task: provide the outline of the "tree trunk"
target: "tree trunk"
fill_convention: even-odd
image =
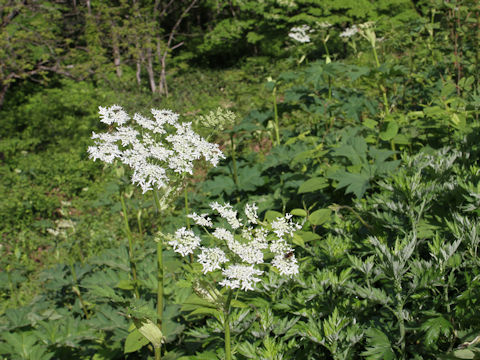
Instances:
[[[155,76],[153,68],[153,60],[152,51],[150,46],[148,46],[146,50],[146,67],[149,80],[149,82],[152,93],[156,93],[157,89],[155,81]]]
[[[159,93],[164,95],[168,97],[168,88],[166,78],[166,64],[167,48],[161,58],[161,72],[159,82]]]
[[[111,21],[111,25],[112,45],[113,53],[115,70],[118,78],[122,78],[121,58],[119,42],[117,30],[115,26],[113,21]]]
[[[1,84],[0,93],[0,109],[2,109],[4,102],[6,94],[10,86],[10,83],[6,83],[8,84]]]

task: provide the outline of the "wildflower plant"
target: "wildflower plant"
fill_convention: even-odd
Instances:
[[[201,214],[193,213],[188,216],[201,228],[208,234],[202,238],[192,230],[180,228],[173,235],[167,236],[169,245],[173,247],[174,251],[184,256],[192,254],[201,266],[201,273],[210,281],[196,282],[195,291],[199,296],[207,300],[214,298],[211,302],[215,303],[224,314],[219,320],[224,329],[225,335],[225,359],[231,359],[229,314],[233,291],[254,291],[257,283],[262,282],[262,276],[270,267],[283,276],[292,277],[299,273],[299,266],[290,242],[295,232],[302,226],[292,221],[292,215],[288,214],[270,222],[260,221],[257,213],[258,207],[254,204],[245,204],[244,217],[239,217],[237,211],[228,203],[221,204],[213,201],[209,206],[218,217],[219,222],[214,223],[213,216],[206,213]],[[222,287],[221,292],[211,284],[215,283]],[[223,292],[224,299],[219,302]]]
[[[192,175],[195,161],[203,159],[215,167],[224,156],[217,144],[212,144],[193,131],[191,122],[179,122],[179,115],[169,110],[163,110],[151,109],[153,119],[149,118],[137,113],[132,118],[125,112],[121,106],[114,105],[110,107],[99,107],[99,113],[102,122],[109,126],[109,131],[100,134],[92,133],[94,144],[88,148],[89,158],[111,164],[116,161],[132,169],[131,182],[141,188],[144,194],[152,190],[157,211],[166,210],[177,193],[184,185],[185,180],[188,176]],[[163,312],[163,243],[158,239],[157,244],[157,319],[156,328],[150,319],[144,319],[135,323],[137,330],[154,345],[156,360],[161,358],[160,343]],[[129,254],[135,297],[139,299],[138,283],[133,251],[133,240],[126,215],[127,209],[122,195],[121,198],[127,236],[129,241]],[[180,235],[186,242],[191,241],[196,242],[187,230]],[[175,250],[182,251],[182,247]]]

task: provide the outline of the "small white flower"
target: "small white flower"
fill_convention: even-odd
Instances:
[[[328,22],[321,22],[317,24],[319,25],[318,26],[323,29],[327,29],[333,26],[332,25],[332,24]]]
[[[358,33],[359,31],[358,27],[355,25],[353,25],[353,26],[344,30],[340,35],[340,37],[345,38],[349,38]]]
[[[201,247],[201,252],[198,256],[198,262],[203,265],[203,273],[205,274],[209,272],[213,271],[217,269],[221,269],[221,264],[225,263],[229,261],[225,254],[225,252],[219,248],[209,248]]]
[[[96,146],[92,146],[88,147],[89,157],[94,159],[94,161],[98,159],[106,163],[113,163],[114,160],[121,157],[122,153],[116,144],[108,142],[100,143]]]
[[[210,207],[218,212],[222,218],[226,219],[229,224],[232,228],[232,229],[236,229],[242,226],[242,224],[237,218],[237,211],[233,210],[233,207],[228,203],[223,204],[225,205],[221,205],[217,202],[210,203]]]
[[[118,125],[122,125],[126,123],[130,119],[127,113],[123,109],[123,108],[118,105],[114,105],[108,108],[99,106],[99,111],[100,117],[102,122],[109,125],[115,123]]]
[[[230,287],[231,289],[240,288],[243,290],[254,290],[253,285],[261,280],[257,276],[263,275],[263,271],[255,269],[253,265],[246,265],[236,264],[230,266],[222,271],[225,278],[223,281],[219,282],[220,285],[226,287]]]
[[[257,248],[254,243],[249,243],[243,244],[235,240],[228,242],[228,246],[231,251],[235,254],[240,257],[243,262],[250,264],[259,264],[264,262],[264,256],[261,248]]]
[[[278,255],[283,255],[287,253],[292,252],[293,250],[289,244],[284,240],[284,239],[280,238],[272,241],[270,245],[270,251],[275,254]]]
[[[133,119],[140,131],[128,126],[121,126],[130,119],[127,113],[117,104],[108,108],[99,107],[100,120],[108,125],[117,124],[116,130],[101,134],[91,134],[95,144],[88,148],[90,158],[99,159],[107,163],[112,163],[116,158],[133,169],[132,182],[141,186],[144,193],[154,188],[165,189],[169,186],[170,179],[178,174],[182,177],[186,174],[193,174],[194,161],[203,158],[215,166],[224,157],[217,144],[208,143],[191,129],[191,123],[177,123],[178,115],[168,110],[152,110],[155,120],[147,118],[139,114],[135,114]],[[169,125],[168,129],[163,127]]]
[[[223,228],[218,228],[211,234],[217,239],[226,241],[228,245],[228,243],[234,241],[234,235],[230,232],[227,230]]]
[[[151,112],[155,119],[158,127],[163,127],[165,123],[166,123],[173,126],[174,125],[178,122],[179,115],[175,113],[170,110],[166,110],[164,109],[162,110],[152,109]]]
[[[291,221],[292,215],[290,214],[286,214],[285,217],[279,217],[274,221],[273,221],[271,225],[274,232],[279,238],[284,238],[282,237],[286,234],[292,236],[295,231],[301,228],[301,225],[294,223]]]
[[[194,213],[188,215],[189,218],[193,219],[196,224],[200,226],[208,227],[212,227],[213,225],[212,221],[211,220],[208,216],[208,214],[201,214],[199,215],[194,212]]]
[[[274,258],[271,263],[274,267],[278,269],[281,275],[292,276],[298,274],[298,266],[297,261],[294,255],[291,252],[283,254],[277,254]]]
[[[257,224],[258,217],[257,212],[258,208],[255,203],[252,203],[251,205],[247,203],[244,211],[249,223],[253,224]]]
[[[311,42],[310,37],[307,33],[308,32],[312,32],[311,28],[307,25],[301,25],[303,26],[295,27],[291,28],[291,29],[288,35],[291,38],[301,43],[307,43]]]
[[[179,253],[183,256],[193,253],[196,248],[200,245],[201,239],[197,236],[191,230],[187,230],[184,226],[176,231],[175,235],[173,240],[169,241],[168,244],[172,246],[175,252]]]

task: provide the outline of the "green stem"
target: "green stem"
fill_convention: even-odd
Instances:
[[[274,87],[272,93],[273,97],[274,117],[274,123],[276,140],[276,144],[277,146],[280,145],[279,125],[278,111],[277,107],[276,94],[276,87]]]
[[[185,211],[186,225],[188,230],[190,230],[191,229],[189,217],[188,218],[189,212],[188,193],[187,189],[188,187],[189,186],[185,185],[184,190],[184,195]],[[194,259],[193,254],[189,254],[190,263],[194,263]]]
[[[80,287],[78,285],[78,281],[76,273],[73,262],[73,260],[70,261],[70,266],[72,275],[74,282],[74,286],[72,287],[73,291],[77,296],[81,305],[83,313],[84,313],[85,317],[88,321],[89,315],[85,305],[80,291]]]
[[[185,184],[184,191],[184,201],[185,207],[186,225],[188,230],[190,230],[190,221],[188,216],[189,214],[189,209],[188,196],[187,187]]]
[[[137,220],[139,233],[142,239],[143,239],[143,232],[141,216],[142,216],[142,210],[139,210],[137,214]]]
[[[230,133],[231,147],[231,152],[233,171],[233,179],[236,186],[238,186],[239,185],[237,169],[236,156],[236,151],[233,133]]]
[[[405,359],[405,349],[406,345],[405,340],[406,331],[405,326],[403,314],[403,301],[401,293],[402,291],[400,280],[396,279],[394,281],[395,285],[397,305],[396,308],[396,316],[398,320],[399,324],[399,332],[400,338],[399,340],[401,352],[401,359]]]
[[[14,301],[14,305],[18,303],[18,296],[16,291],[16,287],[13,282],[11,275],[11,270],[9,265],[7,265],[7,275],[10,287],[11,297]]]
[[[133,281],[134,292],[136,298],[139,298],[138,284],[136,266],[134,259],[134,248],[133,237],[129,226],[126,207],[123,194],[120,195],[120,196],[123,213],[124,220],[125,224],[125,229],[128,240],[129,246],[129,259],[130,265]]]
[[[390,114],[389,105],[388,101],[386,88],[381,84],[379,84],[379,87],[382,93],[385,111],[386,115],[388,115]],[[377,69],[378,68],[380,67],[380,63],[378,57],[376,49],[374,45],[372,45],[372,48],[376,64]]]
[[[163,308],[164,277],[163,254],[163,240],[160,236],[157,243],[157,325],[161,331],[162,330]],[[160,203],[157,191],[153,190],[154,198],[158,214],[160,207]],[[161,348],[155,348],[155,360],[161,360]]]
[[[233,292],[234,291],[230,290],[225,304],[224,314],[225,314],[224,326],[225,344],[225,360],[231,360],[231,344],[230,323],[230,306],[232,298]]]

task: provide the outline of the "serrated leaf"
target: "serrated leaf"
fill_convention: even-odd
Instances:
[[[351,173],[344,171],[340,171],[336,173],[331,177],[339,181],[337,188],[341,188],[346,187],[345,193],[353,193],[357,198],[361,198],[365,192],[369,188],[370,182],[370,177],[363,173]]]
[[[367,347],[365,351],[360,355],[364,356],[368,360],[392,360],[396,358],[391,346],[391,344],[388,338],[381,330],[373,328],[369,328],[365,333],[367,337]]]
[[[437,317],[429,319],[422,324],[420,328],[426,332],[425,337],[425,341],[427,345],[431,345],[437,342],[441,335],[449,336],[453,328],[451,323],[446,319],[442,315]]]

